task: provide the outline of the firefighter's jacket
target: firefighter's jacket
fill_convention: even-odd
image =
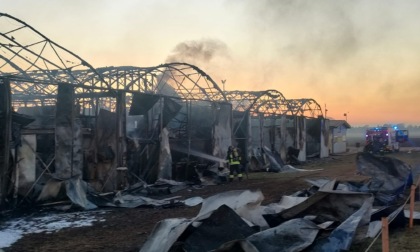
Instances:
[[[241,162],[241,158],[239,154],[237,149],[234,149],[234,150],[228,153],[228,157],[227,158],[229,165],[239,165]]]

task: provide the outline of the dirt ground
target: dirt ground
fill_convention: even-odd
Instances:
[[[180,206],[171,208],[146,208],[122,209],[107,208],[104,215],[105,221],[97,222],[92,226],[62,229],[53,233],[40,233],[26,235],[4,251],[134,251],[139,251],[158,221],[168,218],[184,217],[188,218],[196,216],[200,209],[200,205],[193,207]],[[262,205],[279,201],[283,195],[288,195],[300,190],[308,188],[310,184],[304,179],[329,178],[334,178],[341,181],[359,181],[367,178],[356,174],[356,154],[355,152],[342,155],[331,156],[324,159],[311,160],[304,164],[296,167],[309,170],[322,169],[321,171],[314,171],[287,173],[270,173],[264,172],[250,173],[247,179],[224,184],[204,187],[200,189],[191,188],[180,191],[169,196],[180,196],[184,199],[195,196],[208,197],[225,191],[246,189],[261,190],[265,198]],[[399,153],[389,154],[402,160],[415,167],[420,165],[420,151],[403,151]]]

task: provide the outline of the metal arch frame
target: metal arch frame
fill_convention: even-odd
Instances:
[[[200,100],[223,101],[227,101],[225,95],[216,82],[202,70],[196,66],[186,63],[174,62],[151,67],[120,66],[118,67],[106,67],[97,69],[108,83],[111,88],[117,90],[123,90],[135,92],[139,92],[160,94],[167,83],[175,91],[175,95],[187,100]],[[84,80],[94,86],[96,86],[97,80],[95,75],[89,76]],[[82,70],[80,74],[84,75]],[[76,76],[79,72],[75,72]]]
[[[26,82],[40,82],[57,83],[61,82],[82,84],[82,80],[78,79],[72,72],[72,69],[83,69],[91,74],[95,74],[102,83],[106,85],[105,81],[95,69],[88,63],[80,57],[72,52],[52,41],[31,26],[20,20],[12,16],[5,13],[0,13],[0,21],[6,19],[6,22],[12,23],[16,26],[6,31],[0,31],[0,60],[4,61],[0,66],[0,75],[15,75],[20,74],[20,78]],[[28,43],[24,42],[19,42],[19,37],[26,34],[20,34],[29,31],[30,38]],[[42,77],[41,79],[34,78],[38,75],[27,76],[27,72],[40,72]],[[17,72],[12,72],[5,68],[9,66]],[[50,50],[55,59],[48,54],[47,50]],[[35,47],[39,47],[37,52]]]
[[[95,70],[100,73],[102,80],[94,73],[78,70],[71,73],[84,84],[72,84],[79,88],[75,92],[80,93],[95,92],[94,89],[107,90],[124,90],[130,92],[138,92],[158,94],[177,97],[186,100],[206,100],[222,102],[227,102],[225,95],[218,85],[212,78],[199,68],[193,65],[185,63],[170,63],[152,67],[141,67],[127,66],[99,68]],[[43,72],[37,71],[31,72],[23,72],[25,76],[21,75],[17,76],[10,76],[14,84],[14,95],[30,95],[46,96],[55,94],[57,88],[40,88],[42,85],[29,84],[28,80],[32,80],[33,83],[49,84],[48,77]],[[170,95],[160,92],[167,87],[164,86],[169,86],[173,91]],[[102,87],[103,79],[110,88]],[[56,70],[57,75],[62,75],[61,70]],[[41,80],[48,79],[45,81]]]
[[[288,108],[287,100],[282,93],[276,90],[254,91],[240,91],[237,90],[233,91],[225,91],[226,96],[229,102],[231,102],[233,106],[233,110],[242,111],[249,111],[252,113],[262,113],[266,115],[281,115],[285,114]]]
[[[165,67],[171,69],[171,76],[174,71],[182,74],[184,78],[181,83],[176,82],[177,86],[177,90],[180,90],[180,88],[184,88],[188,96],[185,96],[185,93],[181,92],[186,100],[189,97],[194,100],[198,98],[193,96],[200,95],[199,99],[204,100],[219,101],[226,102],[227,100],[225,95],[223,91],[215,81],[208,75],[202,70],[196,66],[186,63],[176,62],[172,62],[174,63],[170,63],[159,65],[157,68]],[[182,83],[186,79],[190,80],[193,84],[193,88],[191,89],[185,88]],[[185,67],[190,68],[196,72],[187,75],[183,72],[185,69],[178,69],[178,67]],[[205,87],[198,85],[198,81],[201,79],[208,85]],[[190,77],[191,75],[199,77],[195,81]],[[194,93],[198,88],[198,92]],[[173,80],[177,80],[174,77]]]
[[[323,114],[321,106],[313,99],[311,98],[303,98],[299,99],[291,99],[287,100],[289,109],[289,113],[290,115],[301,116],[312,118],[324,117],[323,116]]]
[[[50,88],[32,84],[37,83],[50,84],[65,83],[79,85],[84,92],[93,92],[88,88],[113,90],[120,89],[128,91],[134,91],[159,93],[165,85],[167,80],[171,80],[171,86],[181,98],[188,100],[230,101],[236,110],[256,112],[273,115],[286,114],[314,117],[322,116],[322,109],[314,99],[298,99],[286,100],[282,94],[276,90],[256,91],[231,91],[223,92],[213,79],[199,68],[190,64],[177,62],[164,64],[158,66],[145,68],[139,67],[112,67],[95,69],[88,63],[77,55],[52,41],[32,27],[24,22],[8,14],[0,13],[0,19],[16,22],[16,28],[5,31],[0,31],[0,60],[5,61],[0,66],[0,75],[11,76],[15,87],[14,93],[20,93],[21,95],[38,93],[42,95],[50,95],[56,92],[54,88]],[[33,38],[40,37],[33,42],[24,44],[18,42],[19,32],[28,30]],[[58,61],[54,63],[54,59],[45,57],[44,53],[48,45]],[[7,67],[12,67],[16,72],[3,71]],[[36,46],[42,47],[37,53],[32,49]],[[185,85],[186,80],[193,84],[190,88]],[[138,90],[134,90],[135,81],[138,81]],[[201,80],[205,82],[206,86],[198,85]],[[103,75],[108,71],[107,82]],[[184,73],[192,69],[196,73]],[[127,83],[128,76],[134,77]],[[79,64],[73,63],[80,60]],[[138,75],[133,74],[136,70]],[[23,67],[22,62],[27,66]],[[31,61],[31,57],[36,58]],[[124,74],[119,73],[124,70]],[[195,81],[192,76],[196,77]]]

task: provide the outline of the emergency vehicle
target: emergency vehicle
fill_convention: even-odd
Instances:
[[[396,127],[377,127],[373,128],[366,129],[366,138],[365,151],[374,153],[393,152],[398,152],[400,148],[400,143],[408,142],[408,130],[403,130]]]

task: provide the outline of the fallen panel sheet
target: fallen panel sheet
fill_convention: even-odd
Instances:
[[[224,244],[220,247],[212,252],[260,252],[253,244],[246,240],[234,240],[236,241],[231,241]]]
[[[414,211],[413,214],[413,219],[420,220],[420,212]],[[404,215],[406,218],[410,218],[410,210],[404,210]]]
[[[133,93],[132,103],[129,110],[129,115],[144,115],[156,104],[160,97],[156,95],[141,93]]]
[[[413,177],[411,167],[407,164],[395,158],[389,157],[378,157],[368,153],[358,153],[356,158],[357,164],[357,168],[360,174],[371,177],[371,181],[365,185],[364,191],[373,192],[376,194],[380,193],[381,199],[385,205],[389,205],[396,197],[388,197],[393,195],[397,195],[403,192],[405,188],[413,183]]]
[[[177,196],[161,199],[155,199],[135,194],[118,193],[116,194],[101,195],[93,194],[89,194],[89,200],[93,201],[97,206],[108,207],[136,208],[142,206],[163,207],[167,207],[178,206],[182,204],[188,206],[193,206],[201,204],[203,200],[201,197],[194,197],[184,200],[180,200],[181,196]]]
[[[329,251],[333,252],[338,251],[349,250],[356,232],[357,227],[363,222],[363,218],[369,215],[372,209],[373,197],[367,198],[359,210],[358,210],[353,214],[333,231],[330,236],[325,239],[322,239],[316,242],[315,246],[311,248],[311,251],[318,252]]]
[[[182,202],[187,206],[195,206],[201,204],[203,202],[203,198],[201,197],[195,196],[197,197],[192,197],[185,200]]]
[[[64,181],[66,189],[66,194],[69,199],[75,204],[81,207],[86,210],[89,210],[97,208],[97,206],[88,200],[86,194],[87,189],[87,185],[85,181],[83,181],[79,178],[75,178],[77,179],[71,179]]]
[[[254,192],[247,190],[239,190],[237,191],[230,191],[215,195],[208,198],[203,201],[201,209],[197,217],[192,220],[182,219],[171,219],[162,221],[156,225],[148,240],[142,248],[140,252],[168,251],[173,244],[186,229],[191,223],[198,224],[211,216],[213,212],[223,205],[227,206],[236,212],[239,216],[244,217],[237,213],[240,211],[244,215],[252,213],[256,216],[260,213],[260,204],[263,199],[263,194],[259,191]],[[258,217],[264,221],[261,215]]]
[[[198,218],[205,218],[212,212],[221,206],[226,205],[236,211],[237,210],[243,208],[252,209],[260,205],[264,197],[260,191],[240,190],[235,191],[230,191],[222,193],[217,194],[208,198],[203,201],[203,204],[198,214]]]
[[[181,196],[175,197],[173,197],[159,200],[137,195],[132,195],[126,194],[128,195],[116,195],[114,198],[114,203],[116,207],[131,208],[135,208],[141,206],[163,206],[173,204],[179,202],[179,200],[175,200],[175,199],[180,197]]]
[[[152,232],[147,240],[140,250],[140,252],[164,252],[168,251],[173,244],[186,229],[191,223],[190,219],[181,218],[177,219],[166,219],[159,222],[154,228]]]
[[[367,232],[366,237],[371,238],[373,238],[377,236],[381,230],[382,228],[382,221],[374,221],[369,223],[368,231]]]
[[[273,214],[263,215],[270,227],[276,226],[290,219],[303,217],[309,215],[317,216],[317,222],[335,221],[342,222],[345,220],[361,207],[367,198],[373,197],[372,194],[350,192],[332,191],[318,191],[303,202],[295,206],[285,210],[277,214]],[[366,222],[367,224],[369,220],[369,216],[368,215]]]
[[[272,203],[266,206],[262,206],[263,210],[263,214],[272,214],[279,213],[284,210],[288,209],[301,203],[307,199],[309,197],[304,197],[286,196],[282,196],[280,202],[276,203]]]
[[[280,251],[284,252],[301,251],[311,245],[315,239],[320,229],[319,227],[312,222],[308,220],[302,219],[294,219],[286,222],[276,227],[268,229],[250,236],[246,240],[252,243],[259,251],[264,252],[276,252]]]
[[[97,208],[97,205],[88,200],[86,193],[87,189],[87,183],[79,178],[75,177],[70,179],[64,180],[51,179],[42,187],[42,191],[38,197],[37,201],[46,201],[53,200],[57,201],[62,200],[66,197],[73,203],[78,206],[86,210],[89,210]]]
[[[252,228],[239,216],[230,208],[226,205],[222,205],[210,215],[207,219],[203,220],[199,227],[196,228],[190,236],[186,239],[185,243],[184,250],[190,252],[195,252],[210,251],[219,247],[224,243],[234,240],[243,239],[257,232]]]
[[[376,211],[371,214],[371,221],[381,221],[382,217],[388,217],[389,221],[389,228],[394,228],[403,227],[407,224],[407,220],[404,216],[404,205],[393,205],[391,206],[383,207],[383,208]]]

